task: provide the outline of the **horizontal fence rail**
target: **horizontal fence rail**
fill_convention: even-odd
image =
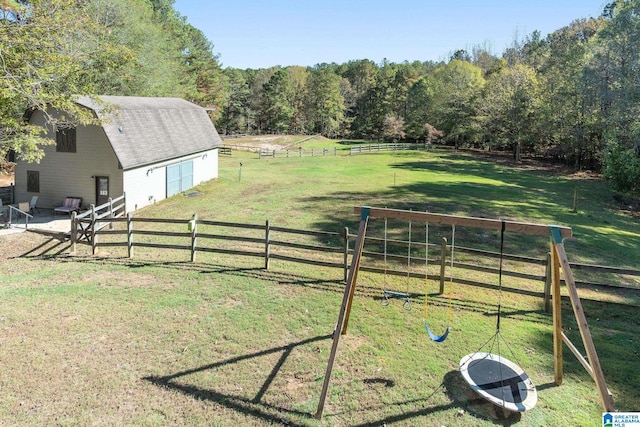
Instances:
[[[109,198],[107,202],[101,205],[96,206],[92,204],[89,210],[83,213],[72,212],[71,221],[71,253],[75,252],[77,243],[82,243],[86,242],[92,246],[92,253],[96,252],[97,239],[96,234],[107,226],[111,229],[116,221],[124,216],[126,211],[126,193],[121,196],[116,198]],[[113,232],[114,235],[119,232]],[[105,230],[104,234],[108,233]]]
[[[222,146],[218,148],[219,154],[219,155],[224,156],[232,156],[232,147],[228,146]]]
[[[189,251],[192,263],[199,252],[261,258],[267,270],[272,260],[276,260],[341,269],[345,281],[350,266],[349,261],[357,235],[350,233],[346,226],[341,232],[314,231],[272,226],[268,220],[263,224],[248,224],[198,219],[195,214],[191,219],[141,218],[119,214],[121,210],[115,198],[109,209],[101,206],[74,218],[72,234],[79,236],[72,246],[72,253],[76,250],[75,243],[89,243],[92,247],[92,253],[96,254],[99,248],[116,247],[126,248],[129,257],[133,257],[135,248],[150,248]],[[500,253],[455,245],[455,260],[451,262],[451,246],[444,237],[441,244],[399,240],[367,237],[364,243],[373,248],[364,252],[360,270],[372,273],[423,280],[427,277],[440,282],[440,294],[452,279],[457,284],[498,290],[498,283],[462,278],[461,270],[490,276],[498,278]],[[526,287],[504,284],[501,290],[542,298],[548,310],[550,299],[550,258],[537,258],[504,253],[503,260],[527,267],[518,272],[503,268],[502,277],[525,281],[534,285]],[[640,271],[574,263],[570,267],[597,274],[610,274],[635,278],[640,276]],[[640,289],[637,285],[602,283],[587,280],[575,282],[580,286],[616,289]],[[373,249],[384,244],[394,245],[396,249],[385,253]],[[410,247],[416,252],[409,256],[406,249]],[[478,263],[479,258],[485,260],[485,265]],[[157,227],[148,229],[144,225]]]
[[[306,157],[314,157],[337,156],[337,150],[335,147],[331,148],[321,148],[303,149],[302,147],[295,149],[280,149],[276,150],[264,149],[260,149],[259,154],[259,158],[283,158]]]
[[[354,155],[357,154],[392,151],[401,151],[416,150],[429,151],[437,149],[449,149],[453,151],[454,147],[427,143],[380,143],[376,144],[365,144],[355,145],[350,147],[350,154]]]

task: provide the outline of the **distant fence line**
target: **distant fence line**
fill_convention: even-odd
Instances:
[[[275,151],[279,152],[292,151],[297,151],[290,147],[299,145],[307,141],[315,138],[321,136],[320,134],[315,134],[313,135],[309,135],[302,138],[289,144],[283,148],[275,150],[257,146],[237,144],[231,144],[225,143],[219,150],[220,155],[228,156],[232,156],[232,150],[252,152],[259,152],[259,158],[266,157],[275,157],[277,155],[269,154]],[[240,134],[236,135],[222,136],[222,140],[245,137],[248,134]],[[290,157],[287,155],[281,155],[277,157]],[[296,156],[297,157],[308,157],[303,155]],[[327,149],[328,150],[335,150],[335,148]],[[314,150],[305,150],[309,152]]]
[[[245,137],[248,135],[246,134],[230,134],[232,135],[227,135],[221,136],[221,139],[225,140],[226,139],[233,139],[238,138]]]
[[[273,226],[268,220],[264,225],[237,223],[199,219],[195,216],[191,219],[134,218],[131,214],[118,216],[119,208],[113,209],[102,205],[101,210],[95,208],[82,216],[72,217],[71,252],[75,252],[77,243],[89,243],[95,256],[100,248],[113,247],[126,247],[128,256],[133,258],[135,248],[151,248],[180,250],[190,252],[190,261],[195,262],[198,253],[212,253],[261,258],[264,268],[268,270],[271,259],[341,269],[345,281],[350,267],[349,256],[353,253],[352,244],[358,236],[350,233],[346,226],[341,232],[312,231]],[[444,292],[445,285],[451,278],[451,247],[443,237],[441,245],[429,243],[430,253],[440,254],[429,258],[394,254],[370,251],[362,253],[365,260],[359,270],[381,274],[424,279],[425,275],[440,282],[440,293]],[[503,269],[502,276],[521,279],[540,284],[540,290],[503,286],[501,290],[543,298],[547,312],[550,305],[550,257],[540,259],[503,253],[503,259],[521,263],[539,270],[538,274],[525,273]],[[572,263],[570,267],[593,272],[640,277],[640,271],[636,270]],[[456,261],[452,268],[497,275],[500,270],[496,268]],[[498,253],[477,249],[455,246],[456,254],[467,253],[477,257],[500,258]],[[488,283],[455,277],[456,284],[493,289],[498,289],[497,283]],[[638,287],[583,281],[576,281],[577,285],[617,289],[630,288],[638,291]],[[185,231],[148,230],[136,228],[146,223],[173,225]],[[232,229],[251,231],[252,235],[233,235],[228,232]],[[366,242],[381,245],[383,238],[367,237]],[[410,242],[414,249],[425,248],[425,242]],[[406,266],[408,261],[411,267],[400,271],[391,266],[400,264]],[[439,274],[431,274],[424,268],[425,264],[438,270]],[[305,236],[315,240],[302,242],[291,236]],[[113,229],[113,224],[123,223],[126,229]],[[409,242],[396,240],[392,243],[409,246]],[[381,267],[382,259],[389,261],[390,267],[385,263]],[[167,238],[179,240],[167,243]],[[230,246],[219,242],[234,242]],[[101,241],[109,237],[111,241]],[[316,241],[327,242],[320,245]],[[317,255],[308,256],[310,252]],[[293,253],[287,249],[295,249]]]
[[[245,145],[224,143],[226,144],[218,149],[221,156],[231,156],[233,150],[241,151],[256,152],[260,159],[267,158],[289,158],[316,157],[365,154],[392,151],[422,151],[445,150],[454,150],[455,147],[440,144],[420,143],[392,143],[360,144],[351,146],[348,151],[335,148],[337,147],[303,149],[302,147],[294,148],[284,148],[274,149]],[[317,135],[313,135],[289,145],[297,145],[309,139],[315,138]]]
[[[425,143],[377,143],[379,144],[356,145],[350,147],[350,155],[358,154],[362,154],[375,152],[392,151],[407,151],[411,150],[430,151],[438,149],[440,150],[444,149],[453,150],[454,147],[444,145]]]
[[[286,149],[276,150],[260,149],[259,154],[259,158],[278,158],[301,157],[314,157],[337,156],[337,148],[321,148],[303,149],[300,147],[296,149]]]

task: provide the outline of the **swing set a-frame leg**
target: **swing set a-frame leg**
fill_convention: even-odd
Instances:
[[[615,410],[612,396],[607,387],[596,350],[577,290],[576,284],[574,279],[559,231],[552,227],[552,240],[551,247],[552,269],[553,311],[554,327],[554,367],[556,384],[562,384],[562,343],[564,342],[574,354],[592,377],[596,384],[604,410],[610,412]],[[560,266],[563,273],[573,310],[587,356],[586,360],[562,331],[561,312],[560,277]]]
[[[325,375],[317,411],[314,417],[318,419],[322,417],[324,406],[339,343],[340,336],[346,333],[349,318],[361,259],[369,216],[369,212],[368,208],[363,208],[361,215],[361,221],[359,227],[358,236],[355,244],[353,256],[337,323],[333,333],[333,340]]]

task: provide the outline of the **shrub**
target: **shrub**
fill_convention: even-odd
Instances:
[[[604,167],[603,172],[604,176],[612,185],[614,189],[623,193],[635,195],[640,194],[640,157],[632,150],[615,143],[610,143],[604,157]]]

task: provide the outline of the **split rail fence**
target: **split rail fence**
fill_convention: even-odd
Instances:
[[[280,149],[276,150],[260,149],[259,154],[259,158],[273,158],[314,157],[337,156],[337,152],[336,148],[321,148],[303,149],[301,147],[296,149]]]
[[[268,220],[263,224],[248,224],[199,219],[195,215],[190,219],[139,218],[124,214],[124,196],[82,214],[72,216],[71,252],[75,253],[79,243],[90,245],[94,256],[102,248],[124,248],[128,257],[134,257],[134,253],[145,248],[168,249],[188,252],[191,262],[195,262],[198,254],[220,254],[260,258],[265,269],[269,269],[270,261],[276,260],[342,269],[342,280],[346,281],[356,236],[346,226],[341,232],[313,231],[273,226]],[[424,243],[388,239],[387,243],[406,249],[396,249],[393,253],[371,250],[363,252],[364,261],[360,266],[361,271],[408,278],[424,279],[426,273],[429,278],[440,282],[440,294],[451,277],[452,271],[467,270],[475,273],[469,276],[486,278],[486,281],[463,278],[456,273],[455,284],[497,289],[497,282],[499,253],[455,245],[455,260],[451,264],[452,246],[443,236],[440,244],[428,243],[428,253]],[[543,298],[546,311],[550,311],[551,293],[551,256],[537,258],[504,253],[503,260],[519,266],[518,271],[510,271],[504,266],[502,276],[520,284],[515,286],[503,285],[503,291]],[[572,263],[570,268],[590,273],[589,277],[603,275],[603,277],[628,276],[629,284],[615,283],[576,280],[576,285],[583,287],[595,287],[614,291],[626,288],[640,290],[636,283],[640,275],[640,271],[636,270]],[[365,247],[382,247],[385,239],[377,237],[367,237]],[[409,245],[423,256],[406,255]],[[482,259],[486,262],[473,262]],[[422,295],[418,292],[414,296]]]
[[[350,155],[389,151],[407,151],[411,150],[430,151],[437,149],[441,150],[446,149],[454,151],[455,147],[438,144],[424,143],[377,143],[379,144],[355,145],[350,147]]]

